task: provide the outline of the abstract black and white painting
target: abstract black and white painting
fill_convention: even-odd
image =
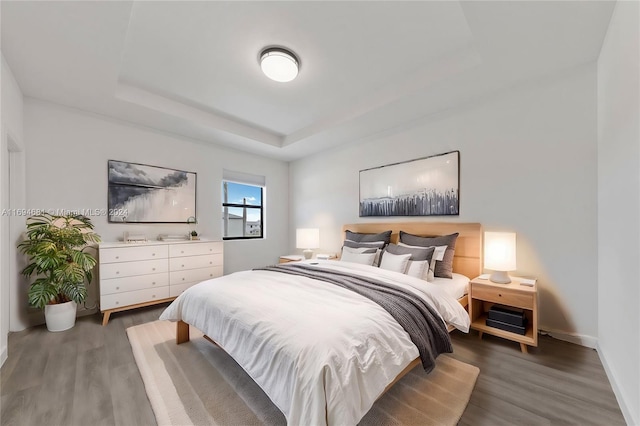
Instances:
[[[446,153],[400,163],[392,164],[360,171],[360,217],[373,216],[422,216],[445,215],[459,215],[459,150]]]
[[[109,222],[130,223],[188,223],[189,217],[192,221],[196,214],[196,173],[120,161],[108,160],[108,202]]]

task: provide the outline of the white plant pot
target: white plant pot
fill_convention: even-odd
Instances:
[[[67,330],[75,326],[77,305],[75,301],[71,301],[60,304],[45,305],[45,317],[47,328],[50,332],[55,332]]]

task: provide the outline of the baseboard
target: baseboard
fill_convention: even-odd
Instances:
[[[604,368],[606,374],[621,410],[627,425],[640,425],[640,419],[635,419],[631,410],[629,410],[629,405],[626,400],[620,388],[617,383],[617,381],[602,351],[597,344],[596,350],[599,356],[599,358]]]
[[[0,366],[2,366],[7,359],[8,357],[7,347],[3,347],[1,352],[0,355]]]
[[[554,338],[576,344],[586,347],[596,349],[597,343],[597,338],[592,336],[573,333],[569,333],[569,332],[551,329],[539,330],[543,334],[547,334]]]

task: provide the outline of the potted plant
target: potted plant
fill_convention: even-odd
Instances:
[[[45,318],[49,331],[62,331],[73,327],[75,323],[77,303],[83,302],[88,294],[85,283],[90,283],[92,278],[92,270],[96,263],[96,259],[85,251],[90,243],[96,243],[100,241],[99,235],[92,231],[94,227],[89,218],[81,215],[60,215],[43,214],[30,217],[27,221],[26,239],[18,245],[19,250],[29,257],[29,263],[21,273],[28,278],[35,275],[36,279],[30,285],[28,296],[30,305],[45,309]]]
[[[190,235],[190,239],[193,240],[198,240],[199,238],[197,233],[194,229],[193,231],[191,231]]]

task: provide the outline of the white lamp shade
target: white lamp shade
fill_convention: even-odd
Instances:
[[[296,247],[303,249],[313,249],[319,247],[319,229],[315,228],[302,228],[296,230]]]
[[[260,60],[262,72],[271,79],[278,82],[288,82],[296,78],[298,74],[298,62],[296,57],[285,50],[279,49],[268,49],[263,52]]]
[[[512,271],[516,270],[516,234],[508,232],[485,232],[484,237],[484,268],[496,271]]]

